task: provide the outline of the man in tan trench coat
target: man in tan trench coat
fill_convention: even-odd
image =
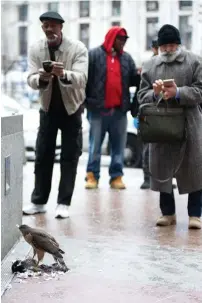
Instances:
[[[160,192],[160,207],[162,215],[157,221],[157,226],[168,226],[176,223],[175,202],[172,186],[172,178],[176,177],[179,193],[184,194],[188,193],[188,204],[189,228],[201,229],[202,195],[202,114],[200,106],[202,102],[202,67],[201,58],[192,53],[185,50],[181,47],[181,39],[178,29],[171,25],[165,24],[159,31],[158,35],[159,55],[152,58],[143,65],[141,85],[138,95],[139,104],[155,102],[163,92],[163,97],[172,108],[172,104],[177,103],[185,108],[187,119],[187,139],[185,153],[180,167],[175,176],[172,175],[182,156],[181,148],[181,144],[173,146],[168,144],[150,143],[150,171],[152,176],[151,181],[151,189]],[[163,81],[161,81],[167,79],[174,79],[173,85],[167,88],[163,86]],[[165,182],[158,182],[157,180],[164,180],[170,177],[169,181]]]

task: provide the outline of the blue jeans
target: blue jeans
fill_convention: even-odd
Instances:
[[[191,216],[196,217],[201,217],[202,209],[202,190],[198,190],[200,191],[190,193],[188,196],[188,207],[187,205],[188,210],[188,214],[191,218]],[[171,194],[162,192],[160,194],[160,207],[163,215],[171,215],[175,214],[175,202],[174,193],[172,192]]]
[[[109,139],[111,155],[111,162],[109,168],[109,173],[111,180],[119,176],[123,175],[124,149],[126,144],[127,130],[127,115],[117,108],[118,109],[113,109],[105,110],[101,113],[88,112],[87,117],[89,121],[90,125],[89,142],[89,157],[87,167],[87,172],[93,172],[94,176],[98,180],[100,176],[101,147],[107,131],[109,134]]]

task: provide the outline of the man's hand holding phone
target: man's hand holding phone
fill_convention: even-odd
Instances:
[[[156,80],[153,84],[154,95],[157,96],[158,96],[162,93],[163,94],[163,98],[166,100],[171,98],[176,97],[177,91],[177,86],[174,80],[175,79],[170,79],[164,80],[158,79],[160,80]]]
[[[64,77],[65,73],[64,68],[64,64],[61,62],[53,62],[52,74],[53,74],[59,77]]]
[[[171,98],[176,97],[177,91],[177,86],[174,80],[175,79],[167,79],[169,80],[165,80],[164,79],[162,88],[164,99],[166,99],[166,100]]]
[[[153,84],[154,95],[157,97],[158,96],[159,96],[162,91],[163,82],[160,78],[159,80],[156,80]]]
[[[53,61],[47,60],[42,62],[43,68],[40,68],[39,71],[40,80],[45,82],[49,82],[49,81],[52,77],[51,73],[53,65],[52,62]]]
[[[48,60],[43,62],[43,68],[39,69],[39,72],[40,80],[47,82],[53,77],[53,75],[60,77],[64,77],[65,73],[64,68],[64,64],[61,62],[56,62]]]
[[[49,82],[49,81],[52,77],[51,73],[46,72],[43,68],[42,68],[39,69],[39,74],[40,80],[44,81],[45,82]]]

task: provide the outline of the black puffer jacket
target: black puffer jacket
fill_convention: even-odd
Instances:
[[[107,68],[106,63],[106,59],[107,55],[105,50],[103,46],[100,46],[89,51],[89,65],[88,80],[86,90],[86,106],[88,110],[95,111],[99,111],[104,108],[105,100],[105,87]],[[132,105],[130,101],[130,96],[129,89],[132,85],[137,87],[136,93],[139,89],[140,81],[140,77],[138,73],[134,62],[131,56],[127,52],[123,52],[120,56],[121,71],[122,81],[122,103],[121,108],[125,113],[129,110],[133,111],[133,110],[137,105],[137,100],[136,95],[133,100]]]

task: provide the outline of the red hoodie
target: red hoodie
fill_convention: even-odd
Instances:
[[[105,108],[113,108],[121,105],[122,95],[122,86],[121,73],[120,58],[120,54],[113,56],[112,55],[112,48],[117,34],[122,35],[127,35],[127,33],[125,29],[117,26],[113,26],[108,32],[105,37],[105,41],[103,45],[107,53],[107,63],[106,61],[107,69],[106,79],[105,94]]]

